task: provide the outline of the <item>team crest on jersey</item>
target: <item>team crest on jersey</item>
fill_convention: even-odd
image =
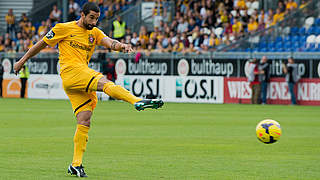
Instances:
[[[51,29],[46,35],[47,39],[52,39],[55,35],[55,34]]]
[[[93,34],[89,34],[89,43],[92,44],[93,44],[93,43],[95,39],[93,36]]]

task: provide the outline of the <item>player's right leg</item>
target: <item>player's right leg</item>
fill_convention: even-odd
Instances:
[[[147,108],[157,109],[163,106],[164,102],[160,99],[144,99],[144,100],[133,95],[127,90],[121,86],[120,85],[116,85],[111,81],[107,80],[104,76],[98,80],[97,89],[98,91],[102,91],[106,93],[108,95],[114,98],[119,100],[123,100],[130,103],[134,105],[137,110],[139,111],[143,110]]]

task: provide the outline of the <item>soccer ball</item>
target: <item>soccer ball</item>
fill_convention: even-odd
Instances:
[[[260,141],[264,143],[269,144],[273,143],[280,139],[280,137],[282,133],[280,125],[277,121],[269,119],[267,119],[260,122],[259,123],[256,128],[256,133],[257,137]]]

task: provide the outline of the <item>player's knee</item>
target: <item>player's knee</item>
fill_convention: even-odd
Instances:
[[[92,112],[90,111],[82,111],[81,113],[80,111],[77,115],[77,119],[78,123],[79,124],[90,127],[91,119]]]
[[[104,84],[108,82],[110,82],[110,80],[109,80],[105,77],[104,77],[100,78],[100,80],[98,81],[97,90],[99,91],[103,91]]]

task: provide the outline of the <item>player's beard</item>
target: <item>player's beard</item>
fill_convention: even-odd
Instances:
[[[95,26],[96,25],[89,24],[85,21],[83,21],[83,23],[84,27],[88,30],[92,30]]]

